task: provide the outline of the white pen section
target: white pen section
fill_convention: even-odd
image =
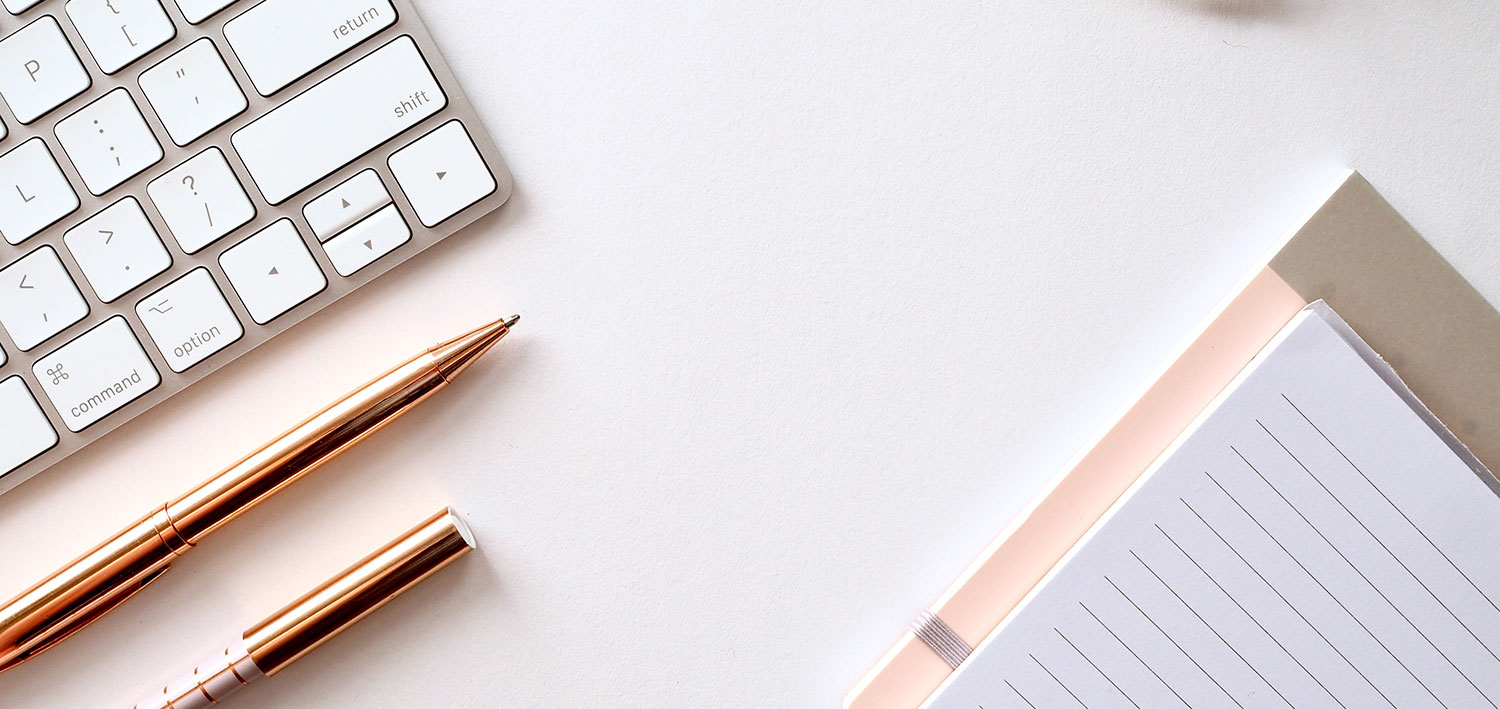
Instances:
[[[243,639],[237,639],[221,652],[198,664],[190,671],[163,685],[133,705],[133,709],[207,709],[218,704],[252,682],[264,676],[247,651]]]
[[[400,37],[233,134],[232,142],[251,176],[270,204],[280,203],[446,107],[448,99],[412,38]]]

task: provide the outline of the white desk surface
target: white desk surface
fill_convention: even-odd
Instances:
[[[8,595],[391,363],[467,326],[516,310],[525,316],[514,335],[455,388],[212,537],[155,586],[84,633],[0,678],[0,705],[19,707],[122,707],[264,615],[447,503],[464,511],[482,549],[232,704],[239,707],[830,707],[1021,506],[1086,441],[1343,166],[1357,167],[1490,299],[1500,301],[1499,201],[1500,5],[1484,0],[1426,4],[1306,0],[1101,0],[1029,3],[575,2],[418,0],[423,14],[513,169],[518,189],[510,205],[0,499],[0,593]]]

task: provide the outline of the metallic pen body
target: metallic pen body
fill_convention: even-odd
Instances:
[[[53,646],[134,595],[168,569],[172,561],[216,529],[414,407],[446,385],[509,332],[517,317],[491,324],[432,348],[381,376],[318,413],[171,503],[165,505],[0,607],[0,671],[4,671]]]
[[[474,548],[476,543],[467,526],[451,508],[443,510],[243,633],[241,637],[176,679],[165,684],[135,705],[133,709],[207,709],[221,702],[255,680],[273,675]]]

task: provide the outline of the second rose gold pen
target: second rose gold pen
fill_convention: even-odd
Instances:
[[[0,671],[4,671],[52,647],[130,598],[169,569],[171,562],[216,529],[361,440],[442,389],[505,336],[520,317],[514,316],[485,326],[438,345],[368,383],[174,501],[159,508],[0,607]]]

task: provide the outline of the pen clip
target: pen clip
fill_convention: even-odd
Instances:
[[[0,665],[0,672],[7,670],[41,653],[62,642],[102,617],[138,593],[171,568],[168,564],[134,584],[120,588],[113,593],[103,598],[89,610],[56,626],[51,626],[46,629],[53,632],[48,639],[36,646]]]

